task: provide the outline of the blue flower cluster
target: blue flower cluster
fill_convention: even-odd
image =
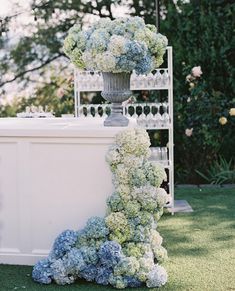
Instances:
[[[157,32],[155,25],[146,25],[143,19],[139,17],[132,17],[130,18],[122,18],[111,21],[110,19],[101,19],[86,30],[81,30],[80,26],[76,25],[69,30],[69,33],[64,42],[64,52],[78,68],[82,69],[95,70],[106,72],[120,73],[121,72],[131,72],[135,70],[137,74],[146,74],[163,63],[163,57],[168,42],[166,37]]]
[[[50,252],[50,257],[53,258],[57,259],[63,257],[75,244],[77,240],[78,233],[72,230],[65,230],[57,237],[53,245],[51,253]]]
[[[160,166],[154,166],[148,161],[149,151],[149,138],[144,130],[132,129],[119,133],[116,137],[116,145],[110,149],[107,160],[113,173],[115,181],[115,191],[107,200],[108,211],[105,218],[95,217],[90,218],[83,229],[78,231],[66,230],[56,238],[48,258],[39,261],[33,268],[32,276],[35,281],[44,284],[56,283],[62,285],[71,284],[79,278],[102,285],[110,284],[114,287],[120,289],[128,287],[139,287],[144,284],[150,288],[159,287],[167,283],[167,272],[160,264],[167,258],[167,251],[162,245],[162,238],[156,229],[157,223],[163,212],[163,207],[167,200],[167,195],[164,189],[158,188],[165,177],[165,173]],[[131,48],[132,52],[138,54],[142,54],[142,48],[137,45]],[[139,25],[137,21],[134,25]]]

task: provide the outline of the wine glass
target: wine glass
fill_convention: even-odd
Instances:
[[[156,103],[156,105],[155,105],[157,109],[157,113],[154,115],[153,120],[154,118],[154,123],[155,127],[161,127],[162,125],[162,114],[161,116],[160,111],[161,103]]]
[[[169,103],[165,102],[163,104],[163,112],[164,112],[162,116],[162,125],[164,126],[168,126],[169,124],[169,119],[170,121],[169,115],[167,111],[168,111],[168,104]]]
[[[164,70],[164,72],[162,76],[162,82],[164,86],[167,85],[168,85],[169,77],[167,70]]]
[[[155,76],[155,86],[157,87],[161,86],[162,76],[159,69],[158,71],[157,69]]]

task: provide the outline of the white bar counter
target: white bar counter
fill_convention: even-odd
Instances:
[[[22,264],[31,265],[47,255],[56,236],[64,230],[69,229],[77,230],[83,227],[90,216],[104,216],[106,207],[106,200],[113,190],[111,173],[108,165],[105,160],[105,156],[117,133],[125,127],[103,127],[103,119],[91,118],[64,119],[60,118],[44,119],[32,119],[0,118],[0,263],[13,264]],[[135,121],[131,121],[129,127],[136,126]]]

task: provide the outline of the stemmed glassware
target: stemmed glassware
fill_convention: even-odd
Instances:
[[[156,74],[155,75],[155,80],[154,84],[155,82],[155,87],[157,87],[161,86],[162,76],[160,72],[160,70],[157,70]]]
[[[168,112],[168,103],[164,102],[163,105],[163,112],[164,112],[162,116],[162,126],[164,127],[169,125],[169,120],[170,120]]]
[[[162,125],[162,114],[161,116],[160,111],[161,103],[156,103],[157,112],[154,116],[154,121],[155,127],[161,127]]]
[[[164,70],[164,72],[162,76],[162,83],[164,86],[168,85],[169,77],[167,70]]]

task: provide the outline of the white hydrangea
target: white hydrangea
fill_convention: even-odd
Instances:
[[[106,51],[107,52],[97,54],[95,58],[95,62],[97,67],[98,67],[100,71],[107,72],[113,71],[116,65],[116,60],[114,56],[110,52]]]
[[[158,263],[162,263],[163,262],[167,259],[168,259],[168,256],[167,251],[164,247],[160,246],[155,246],[152,248],[154,255],[154,256],[157,260]]]
[[[151,229],[150,232],[150,243],[152,247],[157,246],[161,246],[163,240],[161,236],[157,230]]]
[[[125,49],[126,41],[127,41],[125,37],[117,35],[113,35],[110,39],[109,46],[108,44],[108,49],[113,55],[117,57],[125,53]]]
[[[156,198],[158,206],[159,207],[164,207],[168,201],[168,195],[166,191],[162,188],[157,188],[156,191]]]
[[[116,187],[116,191],[125,202],[129,201],[131,198],[130,191],[130,187],[127,185],[121,184]]]
[[[87,69],[90,70],[94,70],[95,66],[94,58],[91,52],[89,51],[85,51],[84,53],[83,51],[82,58],[82,59],[86,65]]]
[[[112,169],[115,169],[117,166],[121,161],[121,156],[118,150],[118,147],[114,146],[113,148],[112,146],[106,155],[106,161],[108,162]]]
[[[135,199],[136,199],[141,202],[145,200],[153,199],[151,200],[153,200],[157,198],[157,194],[156,187],[152,186],[148,184],[138,188],[136,187],[135,186],[132,193],[132,197]]]
[[[114,174],[115,178],[114,176],[114,185],[117,186],[121,184],[125,185],[129,183],[130,179],[130,176],[129,169],[122,164],[118,164]]]
[[[155,33],[148,28],[146,26],[145,28],[141,30],[137,30],[135,34],[135,40],[145,43],[145,45],[146,45],[150,48],[152,48],[154,46],[156,33]]]
[[[150,141],[148,136],[146,130],[137,128],[138,129],[128,129],[127,131],[119,133],[116,137],[116,142],[121,148],[121,153],[124,155],[128,153],[131,154],[138,156],[144,156],[142,157],[147,158],[149,157],[151,152],[150,151],[149,147],[150,145]]]
[[[148,277],[148,275],[153,268],[154,266],[154,260],[151,258],[140,258],[139,261],[140,269],[139,267],[139,272],[137,273],[137,277],[140,281],[145,282]]]
[[[123,153],[127,154],[128,153],[133,153],[133,148],[134,150],[136,142],[136,137],[135,130],[133,129],[127,129],[126,131],[122,131],[116,135],[116,142],[119,147],[122,148]]]
[[[142,166],[143,162],[143,157],[136,157],[135,155],[129,154],[127,154],[123,157],[123,161],[122,161],[124,165],[132,169],[137,169]]]
[[[164,267],[163,267],[159,265],[155,265],[153,269],[149,272],[147,281],[146,283],[147,287],[151,288],[160,287],[166,284],[168,278],[167,273]]]

